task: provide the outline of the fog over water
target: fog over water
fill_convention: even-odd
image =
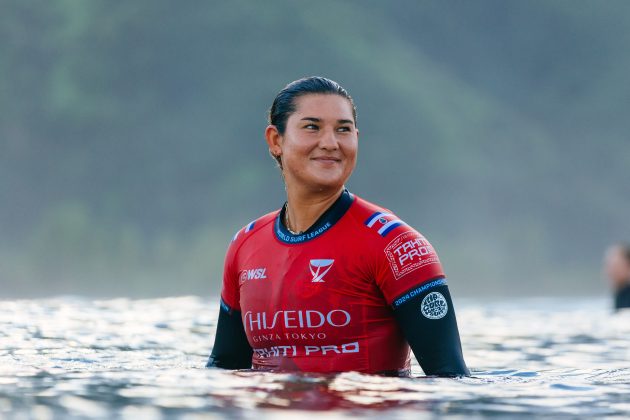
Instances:
[[[277,92],[288,82],[307,75],[323,75],[339,81],[355,97],[360,133],[359,164],[348,185],[353,193],[388,208],[424,234],[438,250],[456,296],[602,294],[605,289],[599,274],[602,252],[610,242],[630,238],[629,208],[630,126],[630,86],[626,81],[630,66],[630,4],[626,1],[454,1],[321,1],[314,5],[281,0],[272,3],[142,0],[112,4],[108,1],[60,2],[6,0],[0,6],[0,296],[21,297],[63,294],[149,297],[194,294],[208,296],[218,293],[224,252],[233,233],[257,217],[280,207],[284,200],[283,184],[264,143],[265,114]]]

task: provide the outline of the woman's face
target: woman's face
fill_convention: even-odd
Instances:
[[[341,188],[350,176],[355,166],[358,149],[358,132],[356,128],[351,104],[346,98],[335,94],[308,94],[295,99],[296,111],[288,118],[284,135],[276,135],[276,146],[271,148],[273,153],[281,155],[284,178],[288,187],[301,186],[313,191],[321,191]],[[269,142],[269,126],[267,136]]]
[[[618,288],[624,286],[630,279],[630,263],[624,255],[622,250],[618,246],[614,246],[607,250],[604,261],[604,270],[611,283],[614,288]]]

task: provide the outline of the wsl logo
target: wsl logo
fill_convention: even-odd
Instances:
[[[313,277],[311,281],[314,282],[324,282],[323,278],[330,270],[334,262],[334,259],[311,259],[309,265],[310,271]]]
[[[241,273],[239,277],[241,283],[242,283],[248,280],[252,280],[265,279],[267,278],[266,273],[266,268],[256,268],[254,269],[250,269],[241,271]]]

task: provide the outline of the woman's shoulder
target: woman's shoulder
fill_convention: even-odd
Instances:
[[[231,243],[231,247],[237,246],[241,244],[247,239],[254,236],[256,232],[258,232],[263,228],[271,223],[273,223],[279,211],[280,210],[275,210],[251,221],[242,227],[236,232],[232,238]]]
[[[416,231],[392,211],[386,207],[381,206],[355,195],[355,204],[352,208],[353,217],[358,224],[362,225],[362,229],[367,235],[375,237],[375,239],[389,239],[397,233],[401,233],[407,231]]]
[[[382,267],[386,267],[380,274],[382,279],[388,276],[396,280],[423,267],[426,279],[444,276],[439,259],[435,250],[424,235],[401,219],[394,213],[386,208],[357,197],[356,199],[355,220],[362,225],[354,229],[364,231],[360,242],[371,248],[383,263]],[[384,276],[385,272],[390,273]]]
[[[387,208],[379,205],[355,194],[353,194],[355,200],[355,204],[356,210],[360,212],[366,213],[383,212],[392,212]]]

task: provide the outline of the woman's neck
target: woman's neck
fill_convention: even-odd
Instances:
[[[297,191],[287,188],[287,206],[285,220],[286,227],[293,232],[303,232],[309,229],[318,219],[339,197],[345,188],[342,185],[339,189],[323,191],[317,193],[301,191]]]

